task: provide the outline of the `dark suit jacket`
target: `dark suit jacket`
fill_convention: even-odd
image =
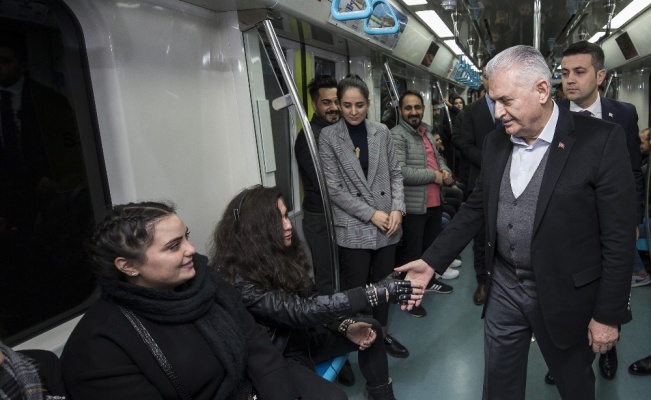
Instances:
[[[469,174],[467,191],[472,191],[481,168],[482,148],[485,137],[496,128],[492,117],[485,96],[467,106],[463,112],[462,122],[460,128],[460,132],[456,132],[453,136],[453,140],[458,140],[458,145],[464,156],[469,162]]]
[[[643,218],[644,176],[641,169],[641,161],[640,144],[638,122],[638,115],[635,106],[629,103],[622,102],[601,96],[602,117],[603,120],[618,124],[622,127],[625,133],[632,171],[634,176],[636,187],[638,206],[638,222],[641,222]],[[559,106],[570,109],[570,101],[566,99],[559,102]]]
[[[586,337],[588,324],[591,318],[604,324],[618,325],[630,321],[629,299],[632,251],[635,241],[635,197],[634,182],[628,161],[625,139],[620,126],[574,113],[559,107],[559,117],[542,182],[535,215],[531,249],[531,260],[537,285],[538,299],[544,321],[554,343],[561,348],[570,347]],[[502,127],[487,136],[484,146],[482,169],[473,193],[448,226],[421,257],[440,274],[473,237],[484,221],[486,228],[486,262],[489,276],[487,302],[490,302],[490,282],[496,250],[498,200],[501,180],[513,147],[509,137]]]

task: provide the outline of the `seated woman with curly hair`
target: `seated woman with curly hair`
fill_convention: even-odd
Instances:
[[[245,305],[259,323],[266,326],[275,345],[282,350],[285,357],[303,364],[307,373],[313,374],[314,365],[339,355],[358,350],[359,367],[367,381],[367,389],[371,399],[394,399],[387,358],[383,340],[376,340],[381,327],[376,320],[369,318],[351,318],[368,307],[391,302],[402,303],[413,302],[423,291],[419,288],[412,288],[410,282],[387,279],[377,284],[328,295],[315,294],[308,272],[310,268],[307,256],[293,230],[279,189],[257,186],[243,191],[230,202],[214,232],[211,255],[211,264],[217,267],[222,275],[241,292]],[[324,392],[317,399],[332,399],[331,395]]]

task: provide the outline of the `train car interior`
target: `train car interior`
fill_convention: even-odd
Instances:
[[[207,253],[213,229],[230,199],[241,190],[256,184],[280,187],[293,224],[302,238],[302,188],[293,146],[299,131],[305,129],[313,159],[319,157],[309,121],[314,112],[307,85],[315,76],[327,74],[340,79],[356,73],[369,85],[370,99],[369,120],[393,127],[399,123],[398,98],[406,89],[422,93],[425,105],[423,121],[446,130],[452,128],[454,117],[444,103],[456,95],[469,104],[477,100],[481,86],[480,69],[490,57],[511,46],[523,44],[537,48],[545,58],[552,73],[553,87],[561,82],[560,62],[564,48],[583,39],[598,44],[605,52],[604,95],[636,106],[639,131],[651,126],[651,0],[264,0],[0,0],[0,71],[8,62],[2,48],[3,37],[18,38],[25,47],[20,69],[21,79],[33,85],[31,113],[17,116],[24,130],[33,124],[46,141],[50,133],[65,135],[65,147],[43,145],[33,162],[44,175],[16,178],[18,173],[3,166],[0,212],[20,210],[0,217],[0,341],[16,349],[44,349],[60,354],[73,327],[100,294],[84,247],[94,223],[104,217],[109,206],[133,201],[172,200],[191,231],[198,253]],[[459,278],[447,282],[455,288],[451,294],[427,294],[423,302],[429,315],[418,319],[392,306],[389,330],[411,350],[409,359],[389,358],[390,373],[398,399],[481,399],[484,365],[482,308],[471,303],[475,284],[472,243],[463,252]],[[648,399],[651,395],[651,378],[631,375],[625,370],[630,363],[651,353],[651,285],[631,289],[632,322],[622,326],[619,350],[619,372],[612,381],[596,377],[597,399]],[[557,388],[544,382],[547,366],[534,340],[529,353],[526,399],[534,400],[559,399]],[[350,399],[363,399],[366,393],[355,354],[349,356],[358,383],[344,389]],[[639,245],[644,262],[649,268],[649,244],[642,240]],[[459,168],[461,154],[452,152],[451,167]],[[646,213],[648,217],[650,168],[646,177]],[[442,112],[434,117],[432,103]],[[332,263],[337,278],[338,261]]]

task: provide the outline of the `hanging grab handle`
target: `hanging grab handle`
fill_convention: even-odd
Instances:
[[[371,11],[370,15],[366,18],[364,25],[364,29],[367,34],[375,35],[386,34],[394,34],[398,32],[399,28],[399,23],[394,11],[392,7],[384,0],[374,0],[370,8]],[[388,14],[393,21],[393,25],[388,27],[370,28],[368,24],[373,17],[373,13],[376,7],[381,6],[379,5],[383,5],[385,10],[388,10]]]
[[[331,13],[333,18],[338,21],[344,21],[358,19],[363,19],[367,18],[371,15],[373,11],[373,7],[371,5],[370,0],[364,0],[365,8],[361,10],[357,11],[344,12],[344,13],[339,12],[339,6],[341,0],[333,0],[332,2]]]

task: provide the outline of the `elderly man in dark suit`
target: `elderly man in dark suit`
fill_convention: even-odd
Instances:
[[[440,274],[458,252],[470,241],[484,221],[486,233],[487,295],[484,307],[485,331],[485,373],[483,399],[524,399],[529,342],[533,334],[553,375],[562,399],[595,399],[594,352],[604,353],[614,346],[618,336],[618,326],[631,320],[629,303],[631,251],[635,241],[635,187],[627,153],[625,137],[620,126],[558,108],[551,99],[551,75],[544,58],[535,48],[517,45],[500,53],[487,64],[486,74],[490,84],[490,96],[495,102],[495,115],[504,126],[488,135],[484,144],[482,168],[473,193],[449,225],[420,259],[396,269],[420,285],[425,285],[436,269]]]
[[[625,132],[631,168],[635,179],[638,202],[638,216],[637,221],[641,223],[643,216],[643,205],[644,179],[641,168],[641,154],[639,149],[638,122],[638,115],[636,109],[632,104],[621,102],[601,96],[598,89],[606,77],[606,72],[604,68],[604,51],[597,45],[584,40],[570,45],[563,53],[561,64],[562,83],[566,98],[558,102],[559,106],[567,108],[574,112],[578,112],[618,124],[622,127]],[[616,348],[614,347],[606,353],[600,356],[599,363],[601,375],[606,379],[614,379],[618,367]],[[631,246],[631,251],[636,258],[637,265],[643,265],[635,246]],[[545,378],[546,383],[553,383],[553,376],[548,373]]]

